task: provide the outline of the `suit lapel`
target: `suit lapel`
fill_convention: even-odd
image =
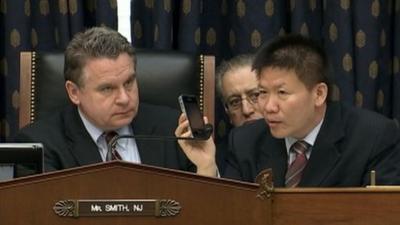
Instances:
[[[284,139],[268,138],[271,136],[269,135],[265,139],[264,137],[263,142],[260,146],[261,150],[261,153],[258,160],[258,173],[264,169],[271,168],[273,173],[273,182],[275,186],[284,186],[284,179],[287,166],[287,155],[285,146]]]
[[[93,141],[91,137],[84,126],[82,121],[79,115],[76,107],[70,107],[64,114],[64,124],[66,131],[66,135],[68,139],[68,145],[67,147],[76,160],[79,166],[96,163],[102,162],[101,156],[97,146]]]
[[[341,156],[339,151],[335,145],[344,135],[343,123],[341,122],[340,107],[333,103],[329,103],[326,115],[320,131],[314,144],[310,158],[308,163],[304,171],[302,179],[299,186],[321,186],[325,179],[329,174],[335,166]]]

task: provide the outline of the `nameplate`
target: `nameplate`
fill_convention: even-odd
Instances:
[[[178,201],[167,199],[163,199],[159,200],[155,199],[127,199],[121,200],[64,200],[56,202],[53,209],[56,214],[62,217],[85,217],[108,216],[146,216],[163,217],[176,216],[180,211],[181,207]]]

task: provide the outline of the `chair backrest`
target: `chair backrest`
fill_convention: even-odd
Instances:
[[[214,124],[214,96],[215,82],[214,78],[215,68],[215,58],[211,56],[196,55],[194,54],[175,51],[153,50],[147,50],[141,49],[137,51],[137,68],[136,68],[139,90],[140,101],[149,103],[169,106],[173,108],[179,109],[179,105],[177,99],[180,94],[193,94],[198,96],[201,109],[204,115],[208,117],[211,124]],[[39,119],[49,115],[67,104],[69,100],[65,91],[63,70],[64,64],[64,56],[63,52],[21,52],[20,59],[20,101],[19,124],[20,128]]]

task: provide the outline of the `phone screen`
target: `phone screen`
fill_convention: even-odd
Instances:
[[[196,96],[188,95],[181,95],[179,98],[180,105],[182,110],[186,115],[189,122],[190,128],[194,137],[199,137],[204,135],[205,131],[205,127],[202,114],[199,107]]]

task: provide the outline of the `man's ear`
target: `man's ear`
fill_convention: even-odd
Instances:
[[[324,104],[326,102],[328,94],[328,87],[326,83],[319,83],[314,87],[315,101],[316,106],[320,106]]]
[[[67,82],[66,80],[65,86],[67,93],[69,97],[73,104],[78,105],[80,104],[80,100],[79,95],[80,90],[78,86],[74,83],[73,82],[68,80]]]

